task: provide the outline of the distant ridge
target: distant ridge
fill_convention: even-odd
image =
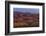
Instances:
[[[31,14],[37,14],[37,13],[29,13],[29,12],[18,12],[18,11],[14,11],[14,14],[28,14],[28,15],[31,15]],[[39,14],[39,13],[38,14]]]

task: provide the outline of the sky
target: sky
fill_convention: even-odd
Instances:
[[[35,13],[39,13],[39,9],[37,8],[13,8],[13,11],[23,12],[26,13],[24,12]]]

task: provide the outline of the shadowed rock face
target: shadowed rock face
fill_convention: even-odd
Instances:
[[[16,12],[18,13],[14,13],[14,28],[19,27],[39,27],[39,14],[35,14],[29,13],[31,14],[27,13],[29,14],[23,13]]]

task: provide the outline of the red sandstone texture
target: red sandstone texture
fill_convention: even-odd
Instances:
[[[39,14],[31,14],[31,13],[30,14],[18,13],[17,14],[14,14],[14,28],[16,28],[16,27],[39,27]],[[31,15],[30,14],[31,14]]]

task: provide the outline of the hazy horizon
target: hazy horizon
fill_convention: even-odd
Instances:
[[[13,8],[13,11],[23,12],[26,13],[24,12],[35,13],[39,13],[39,9],[37,8]]]

